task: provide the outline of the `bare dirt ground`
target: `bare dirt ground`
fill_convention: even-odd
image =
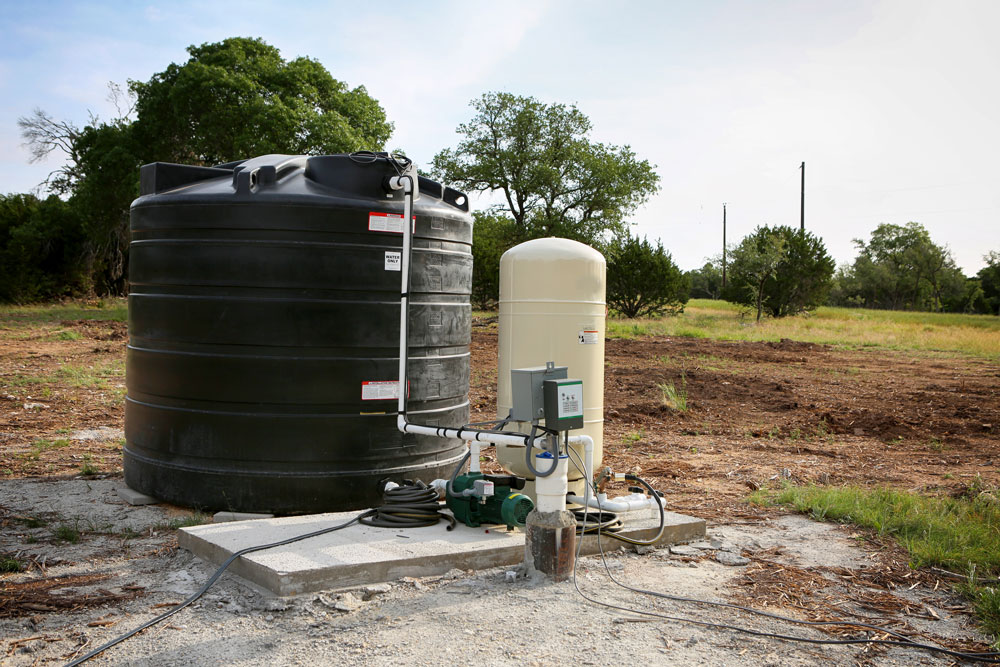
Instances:
[[[885,485],[916,491],[962,495],[976,479],[991,486],[1000,483],[1000,365],[977,359],[866,348],[855,350],[784,340],[780,342],[732,342],[701,339],[655,337],[629,340],[615,339],[606,342],[605,415],[605,464],[655,480],[657,487],[669,493],[674,510],[707,518],[724,519],[751,513],[744,502],[749,492],[763,485],[779,486],[783,480],[801,483]],[[473,368],[488,370],[474,374],[472,393],[474,417],[494,418],[496,346],[496,330],[488,326],[475,329]],[[686,391],[689,407],[684,413],[667,407],[659,385],[669,383]]]
[[[707,518],[712,541],[682,549],[639,554],[617,551],[608,559],[612,575],[635,586],[712,600],[737,602],[806,619],[858,618],[957,648],[986,650],[963,601],[931,573],[911,570],[901,549],[861,533],[747,505],[750,489],[783,481],[886,485],[932,493],[961,494],[977,481],[1000,484],[1000,366],[975,359],[870,349],[851,350],[792,342],[746,343],[660,338],[607,341],[605,462],[617,469],[638,472],[664,491],[673,510]],[[0,340],[0,557],[13,557],[27,567],[23,572],[0,574],[0,664],[62,663],[150,618],[199,587],[215,568],[176,548],[175,529],[191,512],[165,505],[136,508],[125,505],[113,491],[120,482],[125,325],[114,322],[70,321]],[[624,660],[686,664],[946,664],[952,661],[911,649],[793,644],[672,621],[642,619],[584,601],[570,584],[539,586],[523,579],[507,584],[503,571],[456,573],[443,578],[402,581],[351,595],[358,607],[349,613],[333,608],[334,593],[277,599],[227,575],[194,607],[105,654],[102,664],[309,664],[338,660],[351,664],[384,664],[429,657],[493,664],[619,664]],[[772,619],[639,595],[610,583],[599,559],[582,561],[579,585],[596,600],[672,615],[819,639],[858,636],[858,630],[801,628]],[[473,328],[473,417],[492,418],[495,407],[496,330],[487,320]],[[658,385],[670,382],[687,392],[687,411],[667,408]],[[720,554],[743,555],[750,564],[728,567]]]

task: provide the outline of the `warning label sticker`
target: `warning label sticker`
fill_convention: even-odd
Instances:
[[[385,232],[402,234],[403,230],[403,215],[383,212],[369,212],[368,227],[369,231]],[[413,216],[413,231],[415,231],[415,216]]]
[[[384,267],[386,271],[401,271],[401,252],[397,251],[385,251],[384,262]]]
[[[583,412],[583,386],[579,383],[568,385],[561,385],[559,388],[559,402],[558,407],[559,411],[558,418],[582,416]]]
[[[398,381],[364,381],[361,387],[361,399],[364,401],[398,399]]]
[[[599,332],[596,330],[580,330],[578,334],[578,340],[579,344],[594,345],[599,342]]]

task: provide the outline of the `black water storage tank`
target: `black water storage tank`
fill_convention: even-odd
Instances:
[[[398,433],[396,426],[402,195],[385,187],[395,168],[387,159],[370,155],[272,156],[212,168],[156,163],[141,168],[142,196],[132,204],[126,417],[125,482],[132,488],[170,502],[199,508],[290,513],[358,509],[378,502],[378,481],[446,477],[465,451],[460,441]],[[468,422],[471,259],[471,220],[466,196],[421,177],[420,198],[415,201],[411,285],[408,410],[414,423],[459,426]]]

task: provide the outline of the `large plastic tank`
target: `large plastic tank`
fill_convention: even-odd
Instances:
[[[602,254],[587,245],[564,238],[544,238],[526,242],[510,249],[501,257],[500,271],[497,416],[502,418],[507,416],[512,405],[510,370],[517,368],[542,366],[549,361],[568,368],[568,376],[584,380],[584,428],[570,434],[587,434],[595,441],[594,464],[595,470],[602,460],[603,444],[604,349],[606,308],[606,262]],[[510,472],[532,478],[524,463],[524,447],[497,445],[497,460]],[[570,464],[570,481],[583,479],[576,467]],[[582,484],[571,485],[571,489],[582,493]],[[583,449],[579,447],[580,460],[583,461]]]
[[[388,162],[344,155],[301,157],[271,155],[214,169],[154,163],[141,169],[142,196],[133,203],[131,213],[129,332],[124,462],[126,483],[134,489],[174,503],[204,508],[289,513],[355,509],[376,504],[380,479],[432,479],[447,476],[464,453],[461,441],[398,433],[396,428],[402,195],[384,188],[393,168]],[[466,196],[421,177],[415,215],[410,298],[409,413],[416,423],[460,426],[468,422],[471,259],[471,217]]]

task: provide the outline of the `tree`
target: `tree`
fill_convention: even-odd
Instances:
[[[592,127],[589,119],[573,105],[545,104],[535,99],[501,92],[489,92],[470,103],[476,113],[472,120],[458,126],[457,130],[464,138],[455,149],[444,149],[432,160],[432,173],[436,178],[472,192],[500,192],[505,203],[498,207],[510,216],[523,238],[560,235],[594,245],[626,230],[626,218],[658,190],[658,176],[647,160],[640,160],[629,147],[593,143],[586,137]]]
[[[57,121],[42,109],[36,107],[29,115],[18,118],[17,123],[30,154],[29,163],[37,163],[54,151],[66,154],[67,162],[49,174],[40,187],[60,195],[72,194],[80,180],[85,175],[81,164],[83,145],[83,136],[86,129],[82,130],[70,121]],[[114,82],[109,82],[106,99],[116,108],[117,116],[108,123],[102,123],[96,115],[90,112],[87,128],[95,128],[105,124],[120,127],[130,124],[134,119],[135,95]]]
[[[980,288],[982,293],[981,302],[981,311],[995,315],[1000,315],[1000,252],[991,251],[983,257],[987,265],[977,273]]]
[[[729,300],[755,309],[757,322],[763,313],[773,317],[782,317],[812,310],[825,303],[831,287],[835,264],[819,238],[811,233],[784,226],[768,227],[758,227],[754,233],[744,238],[738,247],[733,250],[729,271],[729,282],[723,296]]]
[[[780,317],[813,310],[826,302],[830,289],[835,263],[826,250],[822,240],[813,234],[785,226],[773,227],[770,231],[783,239],[783,252],[773,277],[764,284],[763,308],[771,316]]]
[[[201,164],[216,164],[268,153],[305,154],[335,153],[382,148],[393,130],[378,102],[369,96],[363,85],[352,89],[334,78],[318,61],[303,57],[285,62],[278,50],[260,39],[230,38],[223,41],[188,47],[189,60],[182,65],[172,64],[145,82],[129,82],[137,97],[138,139],[148,147],[144,159]]]
[[[774,278],[785,253],[785,239],[783,234],[777,233],[767,227],[762,227],[743,239],[738,246],[730,251],[727,287],[723,294],[728,301],[755,308],[758,323],[763,312],[765,288],[768,281]]]
[[[828,305],[847,307],[863,307],[863,299],[859,296],[860,287],[851,264],[844,263],[838,266],[833,277],[828,301]]]
[[[301,58],[286,62],[277,50],[259,39],[233,38],[217,43],[189,47],[190,59],[183,65],[172,64],[146,82],[131,81],[127,92],[111,83],[109,98],[118,110],[118,116],[106,123],[92,115],[85,128],[55,120],[40,108],[17,121],[35,162],[53,151],[63,151],[68,162],[50,175],[43,186],[68,198],[85,229],[92,258],[93,283],[99,292],[122,293],[126,290],[129,208],[139,191],[139,166],[147,162],[168,161],[202,164],[223,163],[267,153],[314,154],[381,148],[393,130],[381,107],[361,86],[350,90],[313,59]]]
[[[687,276],[690,283],[690,298],[715,299],[721,298],[722,290],[722,278],[721,261],[712,260],[705,263],[701,268],[687,272]]]
[[[494,307],[499,298],[499,268],[501,255],[519,241],[518,232],[512,220],[502,214],[476,211],[474,215],[472,252],[473,258],[473,268],[471,300],[475,308],[486,309]]]
[[[143,161],[141,157],[142,149],[135,137],[135,124],[119,121],[86,126],[80,133],[75,143],[77,154],[77,170],[80,176],[74,186],[70,204],[79,212],[92,256],[93,283],[97,293],[122,294],[127,291],[127,271],[130,236],[129,225],[129,206],[139,195],[138,171]]]
[[[629,318],[657,316],[666,313],[675,314],[681,312],[689,299],[690,286],[687,276],[682,273],[659,241],[654,246],[644,239],[627,235],[616,238],[604,248],[607,261],[607,299],[609,306]]]
[[[19,303],[80,295],[86,291],[89,269],[86,239],[76,210],[56,195],[40,200],[32,194],[0,195],[0,301]]]
[[[69,161],[50,173],[40,187],[58,194],[66,194],[72,190],[73,185],[78,177],[77,163],[78,157],[76,144],[81,130],[70,121],[57,121],[42,109],[36,107],[29,115],[18,118],[17,123],[30,154],[29,163],[35,163],[41,161],[54,151],[63,152]]]
[[[965,278],[954,262],[949,250],[934,243],[926,229],[918,223],[910,222],[905,225],[881,224],[873,231],[868,242],[858,239],[854,241],[860,252],[851,268],[849,281],[853,286],[853,291],[840,296],[868,308],[923,310],[964,309],[968,288]]]

